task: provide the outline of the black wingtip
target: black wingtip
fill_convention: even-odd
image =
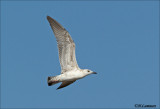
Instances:
[[[59,87],[55,90],[58,90],[64,87]]]
[[[59,87],[55,90],[57,90],[61,89],[61,87]]]

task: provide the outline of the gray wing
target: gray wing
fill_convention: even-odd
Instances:
[[[75,44],[72,39],[70,35],[57,21],[52,18],[48,16],[47,17],[47,18],[53,31],[57,41],[58,45],[59,55],[59,59],[61,66],[61,73],[63,73],[67,71],[71,70],[75,68],[79,68],[78,67],[75,54]]]
[[[63,88],[75,82],[76,80],[72,81],[68,81],[62,82],[62,83],[57,89]]]

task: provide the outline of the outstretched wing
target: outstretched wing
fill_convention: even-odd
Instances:
[[[70,35],[57,21],[52,18],[48,16],[47,17],[47,18],[53,31],[57,41],[58,45],[59,55],[59,59],[61,66],[61,73],[65,73],[65,72],[73,69],[77,67],[78,69],[78,67],[75,54],[75,44],[72,39]]]
[[[63,88],[75,82],[76,80],[72,81],[68,81],[62,82],[62,83],[57,89]]]

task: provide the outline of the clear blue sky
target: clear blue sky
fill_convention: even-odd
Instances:
[[[76,1],[41,1],[21,2],[1,1],[1,24],[2,28],[1,32],[1,54],[2,58],[1,81],[1,96],[2,102],[1,107],[6,108],[65,108],[63,107],[72,108],[76,107],[81,108],[97,107],[106,108],[134,108],[135,103],[136,104],[157,105],[159,108],[159,88],[158,84],[159,80],[159,56],[159,47],[159,36],[158,1],[137,1],[127,2],[125,1],[115,2],[107,1]],[[48,15],[55,19],[68,30],[76,44],[76,54],[78,63],[81,68],[87,68],[97,72],[97,75],[91,75],[84,78],[67,87],[60,90],[55,90],[60,84],[50,87],[47,84],[47,77],[60,74],[60,68],[58,54],[57,43],[46,17]]]

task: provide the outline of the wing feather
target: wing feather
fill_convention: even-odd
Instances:
[[[59,58],[61,66],[61,73],[64,73],[75,68],[79,68],[76,60],[75,51],[75,44],[70,35],[63,26],[58,23],[57,21],[52,18],[48,16],[47,17],[47,18],[53,31],[56,38],[58,44]]]
[[[75,82],[76,80],[72,81],[68,81],[62,82],[62,83],[57,89],[63,88]]]

